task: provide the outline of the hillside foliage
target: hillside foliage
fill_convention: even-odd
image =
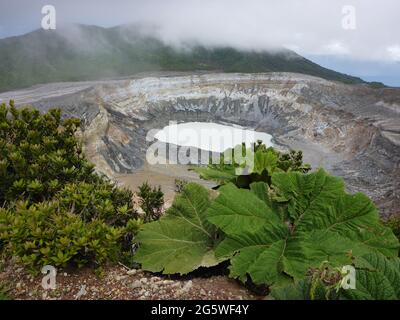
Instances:
[[[2,103],[0,107],[0,202],[3,206],[0,210],[0,244],[6,252],[17,257],[23,263],[32,268],[38,265],[50,264],[60,266],[72,263],[79,266],[87,264],[98,266],[108,261],[115,260],[123,250],[129,250],[133,235],[140,226],[137,213],[134,209],[132,200],[133,194],[130,190],[120,188],[103,176],[96,173],[93,165],[88,162],[84,155],[76,134],[80,124],[78,119],[62,119],[61,110],[53,109],[44,114],[32,108],[17,109],[11,100],[9,107]]]
[[[335,299],[348,300],[400,300],[400,259],[397,257],[390,259],[379,253],[369,253],[356,258],[353,262],[356,272],[355,288],[350,290],[344,290],[341,285],[344,278],[340,271],[329,266],[323,266],[319,269],[312,270],[304,279],[286,286],[278,287],[272,291],[272,295],[275,299],[284,300],[331,300]]]
[[[176,273],[185,274],[205,266],[212,266],[228,260],[230,276],[246,283],[250,281],[257,285],[266,285],[281,298],[283,292],[299,291],[298,284],[303,284],[302,291],[309,283],[309,272],[327,264],[333,268],[352,265],[359,269],[360,286],[372,286],[341,294],[340,296],[352,299],[394,298],[393,288],[397,285],[397,280],[384,275],[386,269],[380,269],[387,265],[399,272],[397,261],[399,249],[399,241],[390,229],[384,226],[373,203],[366,195],[359,193],[351,195],[346,192],[342,179],[330,175],[322,169],[309,173],[310,167],[302,163],[301,155],[293,152],[285,155],[259,144],[255,149],[254,171],[245,180],[234,174],[235,165],[220,164],[196,169],[203,178],[217,181],[220,185],[217,191],[208,191],[197,184],[187,184],[177,197],[172,207],[158,222],[146,224],[138,235],[141,246],[135,258],[145,270],[169,274]],[[359,268],[361,261],[379,257],[382,261],[375,263],[377,274]],[[387,292],[377,294],[371,281],[386,278]],[[340,298],[324,285],[324,298]]]
[[[199,269],[228,264],[229,276],[243,282],[268,287],[272,297],[276,299],[399,299],[400,268],[398,230],[398,220],[392,220],[384,225],[373,202],[363,193],[347,194],[343,179],[332,176],[322,169],[311,171],[311,166],[304,164],[301,152],[281,153],[260,143],[254,144],[252,161],[227,164],[229,152],[225,153],[219,164],[196,168],[203,179],[209,179],[219,183],[215,191],[197,184],[177,181],[177,194],[172,205],[161,217],[164,196],[159,188],[154,188],[146,183],[139,188],[140,205],[145,213],[142,218],[134,208],[132,192],[119,187],[97,172],[85,157],[76,135],[81,124],[75,119],[63,119],[60,111],[56,109],[41,113],[32,108],[17,109],[11,100],[9,106],[0,105],[0,249],[5,256],[14,257],[33,272],[47,264],[58,266],[92,266],[96,268],[108,263],[128,258],[130,262],[140,264],[143,270],[160,273],[185,275]],[[343,266],[353,266],[357,274],[356,289],[344,290],[341,285],[345,275],[341,271]],[[237,148],[240,152],[249,151],[242,145]]]
[[[311,169],[311,165],[303,163],[303,155],[301,151],[291,151],[288,153],[282,153],[271,147],[267,148],[261,141],[257,141],[251,148],[247,148],[245,144],[227,150],[220,155],[219,163],[215,164],[212,158],[207,166],[196,166],[191,169],[199,174],[202,179],[214,181],[221,185],[231,182],[241,188],[248,188],[252,182],[263,181],[270,185],[272,174],[276,172],[290,172],[295,171],[303,173],[308,173]],[[242,152],[242,157],[235,158],[235,152]]]

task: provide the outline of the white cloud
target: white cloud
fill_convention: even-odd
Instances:
[[[322,47],[321,54],[334,55],[345,55],[350,54],[350,52],[349,48],[340,41],[331,41],[331,42],[327,44]]]
[[[394,61],[399,62],[400,62],[400,45],[394,45],[387,48],[387,53],[388,51],[389,55]]]
[[[300,52],[301,48],[297,45],[293,44],[284,44],[283,47],[296,52]]]
[[[208,46],[227,45],[245,49],[264,50],[286,45],[297,50],[300,54],[311,55],[345,55],[351,59],[371,61],[392,61],[398,57],[395,44],[399,42],[400,18],[400,0],[300,0],[145,0],[68,0],[52,0],[51,4],[56,7],[58,23],[78,23],[111,26],[129,23],[144,23],[158,26],[158,36],[167,42],[179,44],[186,41],[194,41]],[[32,30],[39,27],[41,18],[40,11],[46,0],[18,0],[8,1],[2,0],[0,4],[0,20],[8,34]],[[344,16],[343,8],[350,5],[354,8],[357,22],[355,30],[346,30],[342,24]],[[0,31],[0,36],[6,34]]]

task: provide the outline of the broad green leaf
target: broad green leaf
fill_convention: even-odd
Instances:
[[[218,257],[229,258],[235,256],[231,260],[231,264],[230,269],[232,277],[245,281],[249,269],[254,267],[255,274],[257,271],[257,262],[262,254],[266,252],[275,253],[278,246],[284,242],[283,240],[287,235],[287,227],[286,229],[283,224],[276,227],[269,225],[268,227],[258,228],[258,232],[249,231],[238,234],[239,235],[232,234],[220,243],[216,250],[216,256]],[[277,268],[277,260],[279,260],[279,254],[276,253],[275,262],[270,265],[263,264],[261,267],[264,273],[268,273],[273,279],[280,277],[280,272]],[[240,254],[234,254],[240,252]]]
[[[261,174],[266,170],[271,176],[277,168],[278,164],[279,156],[275,151],[271,149],[267,149],[266,151],[262,150],[259,150],[254,153],[254,167],[253,172],[260,174]]]
[[[213,202],[211,206],[208,210],[208,220],[212,223],[216,225],[225,232],[229,234],[242,233],[248,231],[252,232],[261,227],[265,224],[274,222],[279,223],[279,216],[275,213],[261,200],[253,193],[245,189],[240,189],[231,183],[219,188],[220,194]]]
[[[264,195],[267,188],[261,184],[252,184],[250,190],[239,189],[232,184],[221,187],[220,194],[208,210],[209,220],[224,232],[227,238],[219,244],[216,250],[217,257],[224,258],[231,257],[231,276],[243,280],[249,275],[256,284],[266,283],[270,284],[281,283],[289,276],[295,279],[301,279],[310,268],[318,266],[325,260],[335,265],[349,264],[353,255],[362,255],[372,251],[381,252],[389,256],[397,255],[399,243],[392,233],[380,224],[377,212],[371,201],[365,196],[359,194],[352,196],[345,194],[342,180],[330,176],[321,170],[312,174],[304,175],[295,172],[274,174],[272,178],[272,186],[279,195],[287,200],[288,220],[282,221],[282,216],[274,206],[269,206],[270,199]]]
[[[275,172],[280,172],[284,171],[280,168],[279,159],[280,153],[271,148],[260,148],[255,151],[250,148],[244,150],[242,146],[237,146],[235,149],[229,149],[222,153],[219,164],[211,164],[205,167],[192,167],[192,170],[198,173],[202,179],[212,180],[222,185],[231,182],[235,183],[238,186],[248,188],[252,182],[259,181],[270,182],[271,175]],[[236,152],[242,152],[242,157],[234,157],[232,154],[233,150]],[[290,164],[288,170],[291,169]]]
[[[280,199],[276,198],[278,197],[273,197],[270,192],[270,189],[267,183],[263,182],[255,182],[251,184],[250,185],[250,190],[261,200],[270,208],[275,212],[276,212],[281,219],[283,219],[285,215],[285,209],[279,202]]]
[[[297,225],[313,224],[319,217],[323,216],[329,206],[333,204],[344,191],[344,182],[339,178],[328,175],[325,171],[321,169],[315,173],[306,175],[295,172],[289,174],[283,173],[277,173],[272,176],[272,185],[279,191],[280,195],[289,201],[288,212],[292,220]],[[311,221],[308,219],[314,219]]]
[[[255,182],[250,185],[250,189],[258,198],[264,202],[271,208],[272,202],[269,195],[268,185],[266,183],[262,182]]]
[[[201,179],[215,181],[220,184],[224,184],[226,183],[235,181],[237,177],[235,172],[235,168],[232,166],[208,166],[204,167],[192,167],[192,170],[199,174]]]
[[[203,187],[195,184],[188,184],[184,189],[181,194],[177,196],[172,206],[159,221],[145,224],[142,230],[138,234],[137,239],[140,243],[140,247],[134,259],[141,264],[143,269],[155,272],[162,272],[165,274],[172,274],[176,273],[185,274],[190,272],[202,266],[209,267],[217,264],[221,261],[216,259],[214,253],[214,247],[217,240],[217,235],[216,228],[209,223],[206,219],[205,211],[210,206],[210,192]]]
[[[271,296],[276,300],[312,300],[311,295],[311,290],[313,290],[313,300],[327,300],[327,298],[337,300],[339,297],[335,290],[328,291],[326,286],[322,282],[318,282],[313,289],[311,282],[309,278],[298,281],[285,285],[277,287],[273,287],[271,291]]]
[[[337,293],[335,289],[330,288],[319,280],[314,289],[314,299],[324,300],[328,298],[333,299],[368,300],[396,300],[400,299],[400,259],[397,257],[390,259],[379,253],[368,253],[354,259],[353,265],[355,266],[355,289],[347,289],[341,288]],[[271,294],[275,299],[282,300],[311,300],[312,280],[310,276],[302,280],[287,285],[274,287]]]
[[[346,299],[369,300],[400,300],[400,260],[398,257],[389,259],[380,254],[375,253],[371,253],[355,259],[356,275],[355,289],[342,290],[341,295]]]

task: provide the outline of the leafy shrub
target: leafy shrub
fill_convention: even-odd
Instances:
[[[334,300],[339,298],[339,293],[341,290],[342,283],[345,279],[345,274],[338,268],[333,267],[326,262],[323,262],[319,268],[315,268],[310,270],[305,278],[285,286],[273,288],[271,294],[275,299],[282,300]]]
[[[8,254],[18,257],[21,262],[32,268],[38,265],[49,264],[60,266],[69,263],[79,265],[90,264],[98,266],[105,262],[114,260],[121,252],[130,248],[134,237],[141,225],[133,206],[133,192],[119,188],[105,177],[95,173],[94,166],[87,161],[75,136],[80,124],[78,119],[61,120],[61,110],[53,109],[44,114],[32,108],[16,109],[11,100],[9,108],[3,103],[0,107],[0,201],[6,205],[0,212],[0,244]]]
[[[270,184],[272,174],[276,172],[289,172],[294,171],[304,173],[308,173],[311,169],[310,165],[303,163],[303,156],[301,151],[291,151],[288,153],[282,153],[271,147],[267,148],[260,140],[250,148],[248,150],[244,144],[235,148],[227,150],[220,155],[220,160],[219,164],[212,164],[212,159],[210,159],[210,164],[205,167],[194,167],[191,169],[200,174],[201,178],[208,180],[213,180],[222,185],[231,182],[242,188],[249,188],[250,183],[262,181]],[[239,163],[234,154],[241,151],[244,159]],[[251,174],[248,174],[250,166],[252,167]],[[247,174],[238,174],[242,170]]]
[[[0,301],[9,300],[11,300],[8,294],[8,290],[5,286],[0,284]]]
[[[372,202],[363,194],[347,195],[342,180],[328,175],[322,169],[314,173],[305,175],[298,173],[275,173],[272,177],[272,186],[275,194],[267,192],[266,183],[256,183],[251,185],[251,190],[240,190],[232,185],[222,186],[220,196],[214,201],[209,210],[209,221],[213,223],[225,233],[226,238],[216,250],[216,255],[231,258],[230,275],[245,280],[248,274],[256,284],[266,283],[270,285],[284,282],[287,278],[300,279],[306,274],[309,268],[317,267],[324,261],[328,261],[335,265],[349,264],[352,255],[358,255],[370,252],[380,252],[388,256],[397,256],[399,244],[392,232],[380,223],[378,212]],[[276,210],[277,199],[284,211]],[[248,261],[245,265],[242,261]]]
[[[394,216],[389,219],[389,220],[385,222],[385,225],[390,228],[398,239],[400,240],[400,216]]]
[[[168,209],[163,217],[158,221],[146,224],[139,233],[137,239],[140,243],[140,247],[137,254],[135,255],[134,260],[142,264],[143,269],[155,272],[162,272],[166,274],[172,274],[176,273],[185,274],[194,270],[202,266],[214,266],[220,262],[215,256],[214,249],[218,240],[218,236],[217,229],[207,221],[206,211],[209,207],[211,202],[211,196],[208,190],[203,187],[193,183],[189,183],[176,198],[171,208]]]
[[[28,107],[21,110],[15,108],[11,100],[9,108],[4,104],[0,105],[0,203],[23,199],[33,203],[51,199],[65,184],[70,182],[85,181],[89,183],[100,180],[100,176],[93,174],[95,167],[85,159],[80,146],[74,135],[79,127],[80,123],[78,119],[61,120],[61,111],[57,109],[49,110],[47,114],[42,114],[37,110]]]
[[[302,279],[310,268],[317,267],[325,260],[337,265],[349,264],[353,255],[358,255],[370,252],[380,252],[388,256],[397,256],[399,243],[391,231],[380,224],[378,213],[370,200],[363,194],[349,195],[345,193],[342,180],[328,175],[322,169],[315,173],[305,175],[296,172],[286,173],[275,173],[272,177],[273,192],[269,192],[269,186],[263,182],[251,183],[250,190],[237,188],[233,183],[222,186],[219,190],[219,196],[212,201],[208,200],[210,196],[205,191],[201,192],[201,187],[188,186],[184,194],[176,199],[173,209],[168,211],[158,224],[147,224],[139,234],[139,239],[146,239],[143,243],[147,254],[157,252],[162,247],[164,252],[168,242],[161,244],[153,239],[167,235],[175,243],[183,238],[181,228],[185,230],[186,242],[194,235],[192,230],[183,226],[182,221],[188,222],[193,215],[204,226],[204,221],[198,217],[202,215],[204,219],[222,231],[223,240],[215,247],[215,259],[219,261],[230,259],[230,275],[245,282],[248,275],[255,284],[279,284],[291,279]],[[170,254],[168,259],[179,261],[181,267],[186,268],[184,259]],[[210,235],[202,232],[202,243],[208,243]],[[139,249],[138,262],[146,261],[143,253]],[[176,214],[180,217],[180,221],[169,222]],[[164,263],[166,259],[158,260],[157,264]],[[194,254],[195,250],[190,250]]]
[[[313,274],[298,282],[285,286],[276,288],[272,291],[272,295],[275,299],[286,300],[325,300],[340,299],[363,300],[400,300],[400,258],[389,258],[377,253],[370,253],[354,259],[353,264],[356,271],[356,276],[355,289],[345,289],[341,286],[342,274],[338,274],[338,271],[331,268],[322,270],[329,270],[337,277],[332,279],[328,278],[320,272],[317,277]]]
[[[370,85],[368,86],[374,89],[379,89],[386,88],[386,85],[384,83],[380,82],[372,81],[374,82],[371,82],[367,85]]]
[[[61,208],[66,211],[70,211],[78,213],[84,221],[89,222],[95,219],[101,219],[109,225],[116,226],[124,226],[131,219],[137,215],[132,202],[133,193],[129,190],[116,188],[113,184],[103,182],[95,182],[90,184],[85,182],[71,183],[65,185],[56,195],[60,202]]]
[[[109,226],[102,221],[95,219],[87,223],[82,220],[80,216],[63,210],[55,203],[42,203],[29,206],[25,203],[19,203],[14,210],[1,209],[0,214],[0,237],[6,244],[6,250],[19,258],[20,262],[30,267],[48,264],[58,266],[64,266],[68,263],[74,263],[79,266],[89,263],[99,265],[108,260],[116,259],[119,248],[118,241],[121,235],[121,229]]]
[[[230,260],[230,276],[246,282],[250,279],[253,283],[277,288],[289,283],[297,283],[307,278],[308,274],[326,262],[334,268],[352,264],[354,259],[375,254],[392,259],[398,256],[399,242],[390,229],[382,225],[377,211],[371,200],[363,194],[350,195],[346,193],[342,179],[331,176],[321,169],[316,172],[307,174],[308,168],[302,168],[301,154],[292,153],[279,161],[289,161],[292,167],[286,167],[287,171],[276,166],[278,160],[273,149],[264,149],[260,157],[265,159],[258,174],[266,169],[267,173],[261,181],[251,182],[249,186],[239,187],[236,179],[221,180],[217,198],[204,188],[195,184],[188,184],[176,198],[173,205],[159,221],[146,224],[137,236],[141,244],[135,259],[146,270],[157,272],[186,274],[202,266],[212,266],[224,260]],[[216,173],[207,167],[208,178],[214,179],[219,173],[225,174],[224,169]],[[273,172],[269,178],[269,172]]]
[[[179,179],[175,179],[174,184],[175,182],[175,191],[176,193],[180,193],[182,192],[184,188],[188,183],[186,180]]]
[[[136,236],[139,231],[142,227],[145,222],[140,218],[138,219],[131,219],[128,221],[123,229],[121,240],[120,239],[122,254],[122,259],[127,262],[131,265],[133,265],[133,260],[132,258],[136,252],[137,248],[138,248],[138,244],[136,240]]]
[[[152,188],[146,181],[139,188],[138,195],[140,199],[140,206],[144,212],[145,216],[144,217],[144,221],[147,222],[153,221],[159,219],[162,213],[162,207],[164,203],[164,195],[162,191],[160,186]]]

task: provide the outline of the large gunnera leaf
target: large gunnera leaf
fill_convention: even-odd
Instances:
[[[353,264],[355,268],[355,278],[354,282],[355,288],[344,288],[339,285],[338,289],[329,287],[320,281],[316,283],[309,277],[289,285],[273,288],[272,295],[275,299],[282,300],[309,300],[314,299],[318,300],[333,299],[368,300],[396,300],[400,299],[400,259],[397,257],[390,259],[379,253],[370,253],[355,258]]]
[[[271,295],[275,300],[334,300],[338,299],[338,295],[334,290],[328,293],[328,289],[321,281],[313,285],[310,278],[308,276],[307,278],[290,284],[285,286],[272,288]],[[311,291],[313,291],[313,297],[311,297]],[[332,294],[335,297],[331,297]]]
[[[266,283],[270,285],[284,282],[288,279],[302,279],[311,267],[317,267],[324,261],[328,261],[333,265],[344,265],[350,263],[353,254],[361,255],[373,251],[380,252],[388,256],[396,256],[398,251],[398,241],[390,230],[380,224],[377,211],[369,198],[361,194],[349,195],[344,192],[344,187],[341,179],[330,176],[323,170],[307,175],[294,172],[290,173],[277,173],[272,176],[272,186],[279,201],[285,203],[287,210],[279,210],[272,203],[270,196],[263,193],[268,191],[268,186],[263,186],[259,183],[251,186],[251,190],[239,189],[231,183],[220,188],[220,194],[208,209],[209,221],[225,232],[225,239],[217,246],[216,255],[220,258],[231,258],[231,276],[243,280],[249,275],[256,284]]]
[[[247,188],[252,181],[268,181],[273,172],[283,170],[278,167],[279,153],[272,148],[264,149],[259,149],[254,152],[251,148],[246,149],[242,149],[242,146],[237,146],[240,148],[230,149],[226,150],[221,156],[219,164],[211,164],[205,167],[194,167],[191,169],[199,174],[202,179],[208,180],[212,180],[222,185],[231,182],[238,186]],[[233,152],[240,152],[240,149],[243,153],[242,158],[236,159]]]
[[[204,179],[205,180],[212,180],[220,184],[224,184],[230,182],[236,181],[237,177],[236,173],[236,169],[232,166],[224,165],[207,165],[209,166],[201,167],[193,167],[192,170],[199,174],[200,178]]]
[[[371,253],[358,258],[356,258],[354,264],[356,268],[356,273],[355,290],[341,290],[341,296],[347,299],[368,300],[400,300],[400,260],[398,257],[389,259],[380,254],[375,253]]]
[[[185,274],[190,272],[202,266],[207,267],[216,265],[219,261],[215,258],[214,251],[214,247],[217,240],[216,228],[207,221],[205,213],[210,204],[210,192],[203,187],[195,184],[188,184],[181,193],[176,197],[172,206],[159,221],[145,224],[142,230],[138,234],[137,239],[140,243],[140,248],[135,256],[135,260],[142,264],[142,269],[154,272],[162,272],[165,274],[172,274],[176,273]]]
[[[297,172],[306,173],[311,170],[310,165],[303,163],[303,156],[301,151],[292,151],[288,153],[282,153],[272,148],[268,148],[260,142],[257,143],[246,149],[246,145],[239,145],[232,149],[228,149],[220,154],[219,158],[214,157],[210,158],[210,165],[203,167],[192,167],[192,169],[198,173],[202,179],[211,180],[216,181],[220,186],[230,182],[241,188],[249,189],[251,183],[256,182],[265,182],[271,185],[271,177],[274,173],[281,172]]]

